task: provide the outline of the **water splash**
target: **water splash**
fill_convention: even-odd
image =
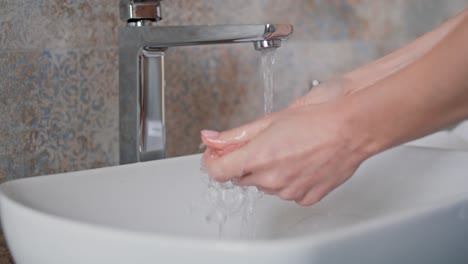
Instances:
[[[264,194],[254,186],[244,187],[235,185],[232,181],[221,183],[217,182],[207,175],[202,163],[201,170],[205,173],[202,179],[206,184],[206,188],[202,195],[202,200],[200,205],[206,213],[204,218],[208,222],[215,222],[218,226],[218,233],[219,237],[227,237],[225,228],[227,221],[235,217],[241,217],[241,222],[239,230],[239,238],[254,238],[256,233],[256,226],[254,213],[257,202]],[[270,114],[273,110],[273,68],[275,61],[275,48],[261,49],[261,63],[264,86],[264,108],[265,114]]]
[[[207,187],[202,195],[202,201],[201,205],[206,213],[205,216],[205,221],[214,223],[218,225],[218,237],[227,237],[228,234],[224,228],[228,220],[234,218],[241,217],[241,223],[238,236],[241,238],[255,238],[255,222],[253,219],[253,214],[256,203],[262,194],[258,191],[256,187],[243,187],[237,186],[230,181],[223,183],[217,182],[207,175],[203,177],[203,181],[206,183]]]

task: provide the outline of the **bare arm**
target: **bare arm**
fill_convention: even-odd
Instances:
[[[384,73],[386,67],[380,68],[378,65],[407,65],[388,75],[380,75],[381,78],[367,78],[361,69],[361,77],[355,80],[369,85],[364,89],[358,89],[348,95],[317,104],[304,104],[274,113],[244,126],[223,132],[203,131],[202,138],[208,147],[203,159],[209,174],[218,181],[236,180],[236,184],[256,186],[267,193],[277,195],[283,199],[294,201],[302,205],[311,205],[319,201],[331,191],[349,179],[362,162],[371,156],[392,147],[439,130],[468,117],[468,17],[463,17],[453,28],[436,42],[424,47],[425,52],[417,57],[406,57],[406,52],[377,64],[377,70],[370,77],[378,76],[380,70]],[[369,73],[375,70],[368,68]]]
[[[468,17],[465,17],[448,35],[427,53],[409,66],[357,93],[348,99],[351,104],[349,109],[356,110],[352,115],[358,120],[357,124],[364,125],[375,142],[374,152],[378,152],[388,148],[431,133],[468,118]]]
[[[363,66],[343,75],[344,78],[348,79],[353,83],[352,90],[346,93],[350,93],[369,86],[387,77],[403,68],[419,59],[429,51],[448,35],[454,31],[457,26],[468,16],[468,9],[466,9],[444,23],[435,29],[418,38],[409,44],[381,58]]]
[[[427,33],[401,48],[383,57],[336,78],[329,80],[314,88],[306,95],[293,102],[290,107],[295,107],[324,102],[344,95],[353,93],[366,88],[379,81],[399,71],[419,59],[439,43],[459,25],[468,15],[468,8],[448,20],[437,28]]]

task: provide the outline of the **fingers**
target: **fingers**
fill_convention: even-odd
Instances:
[[[320,185],[315,186],[311,189],[301,198],[295,200],[296,203],[302,206],[310,206],[322,200],[331,190],[328,186],[324,184],[320,184]]]
[[[274,195],[278,194],[286,185],[287,187],[287,182],[284,177],[279,177],[281,176],[274,173],[276,172],[269,170],[264,170],[262,171],[258,171],[250,173],[242,177],[236,181],[236,185],[243,186],[256,186],[260,190],[266,193]]]
[[[270,124],[272,119],[271,114],[270,116],[266,116],[248,124],[222,132],[218,132],[209,130],[205,130],[201,131],[201,136],[203,143],[210,147],[217,149],[223,149],[229,146],[233,146],[240,145],[244,144],[266,128]]]
[[[243,186],[255,186],[260,190],[268,194],[275,195],[284,200],[289,201],[293,201],[302,206],[309,206],[318,202],[322,199],[332,190],[337,186],[335,183],[324,180],[319,177],[319,175],[312,174],[306,175],[301,175],[297,177],[293,175],[286,175],[283,177],[275,174],[271,169],[267,171],[256,172],[243,177],[236,181],[236,185]],[[291,181],[287,179],[294,178],[295,180]]]
[[[212,148],[208,148],[205,152],[203,158],[203,164],[208,174],[215,180],[219,182],[224,182],[238,178],[239,178],[249,173],[245,167],[247,159],[247,153],[246,146],[245,146],[225,155],[220,155],[218,151]]]
[[[220,149],[216,149],[216,152],[221,156],[228,154],[238,149],[244,145],[246,144],[234,144],[232,145],[228,145],[223,148]]]
[[[308,184],[313,186],[300,186],[301,181],[290,184],[281,181],[279,176],[277,177],[269,172],[263,172],[261,173],[256,173],[243,177],[236,181],[236,185],[243,186],[255,186],[260,190],[271,195],[275,195],[284,200],[289,201],[293,201],[302,206],[309,206],[318,202],[327,195],[330,190],[327,184],[322,183]]]
[[[294,172],[281,171],[277,169],[268,169],[255,171],[248,175],[244,176],[237,180],[235,184],[241,186],[255,186],[260,190],[266,193],[279,196],[282,199],[288,201],[299,201],[303,199],[310,189],[314,188],[317,185],[321,185],[318,175],[312,174],[297,174]]]

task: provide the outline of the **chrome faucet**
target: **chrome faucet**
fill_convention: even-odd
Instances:
[[[292,25],[284,24],[242,25],[175,26],[156,26],[157,21],[162,20],[160,0],[120,0],[121,19],[127,24],[120,29],[119,40],[119,125],[120,163],[124,164],[166,158],[166,137],[164,111],[164,91],[165,87],[164,64],[165,51],[170,47],[232,43],[241,43],[252,42],[257,50],[280,47],[282,41],[287,39],[292,33],[293,29]]]

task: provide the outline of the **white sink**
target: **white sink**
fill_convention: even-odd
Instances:
[[[188,212],[193,200],[199,200],[205,186],[199,175],[200,155],[100,169],[18,180],[5,183],[0,187],[1,221],[8,245],[17,264],[129,263],[388,263],[468,263],[468,152],[439,150],[410,147],[398,147],[366,161],[352,178],[317,205],[306,208],[268,196],[262,197],[257,206],[257,237],[251,240],[218,238],[217,224],[205,222],[203,211]],[[227,228],[240,228],[232,222]]]

